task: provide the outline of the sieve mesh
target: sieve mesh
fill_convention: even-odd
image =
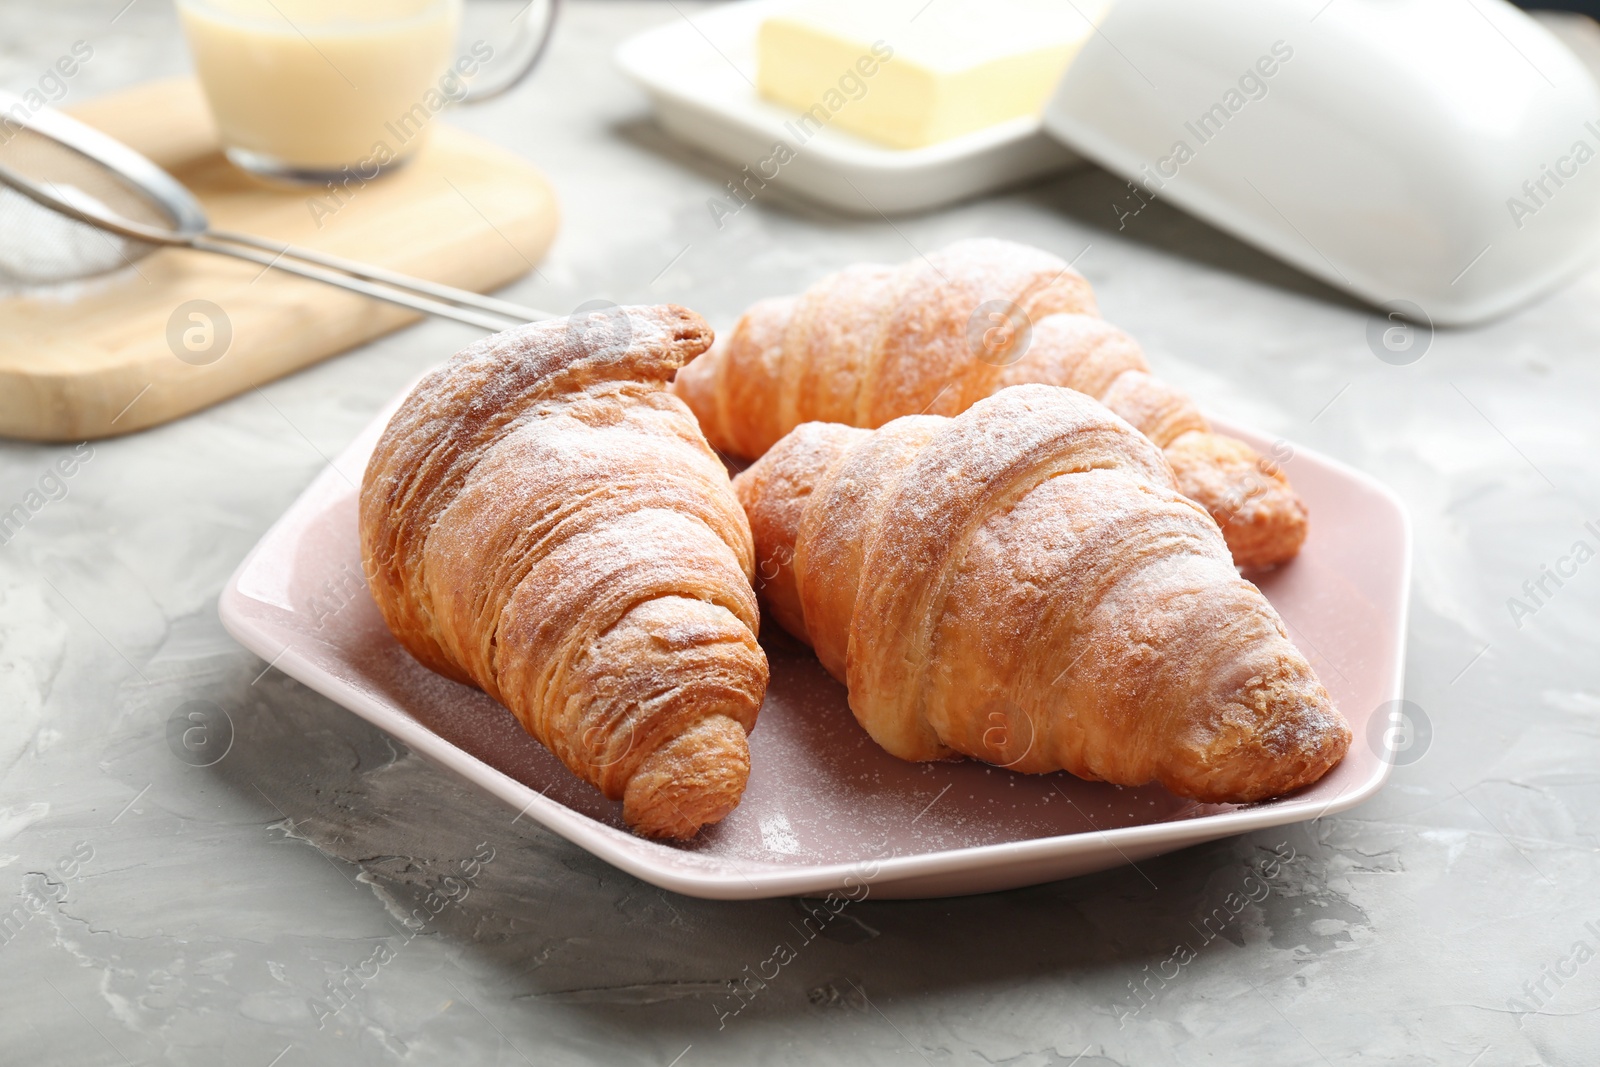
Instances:
[[[0,284],[11,288],[45,286],[91,277],[122,267],[153,251],[156,246],[101,230],[43,206],[14,189],[0,185]],[[143,226],[171,229],[175,220],[149,194],[111,168],[50,137],[8,121],[0,124],[0,166],[11,174],[33,182],[73,207],[94,214],[109,215]]]

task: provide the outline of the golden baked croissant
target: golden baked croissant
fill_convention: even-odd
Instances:
[[[1140,348],[1132,338],[1099,318],[1088,282],[1061,259],[1042,251],[999,239],[967,240],[898,266],[858,265],[824,278],[798,297],[763,300],[747,310],[726,341],[679,373],[673,387],[692,407],[713,447],[735,456],[754,459],[803,421],[831,421],[870,429],[907,414],[956,414],[1002,388],[1032,382],[1069,387],[1097,398],[1165,449],[1182,493],[1202,504],[1222,528],[1236,564],[1249,569],[1282,563],[1296,555],[1307,533],[1307,510],[1277,466],[1240,440],[1209,432],[1209,424],[1186,396],[1152,376]]]
[[[680,307],[635,307],[530,325],[490,337],[462,351],[422,381],[392,418],[367,466],[360,497],[361,544],[372,592],[391,631],[418,660],[439,673],[485,690],[576,774],[622,802],[625,822],[643,835],[684,838],[727,815],[739,802],[749,774],[748,738],[768,681],[767,661],[754,636],[758,623],[750,530],[724,470],[684,405],[666,389],[675,369],[711,345],[711,331],[700,317]]]
[[[750,518],[767,615],[813,647],[823,665],[847,686],[850,706],[863,727],[887,752],[912,761],[963,754],[1027,773],[1059,770],[1127,786],[1157,781],[1175,793],[1207,802],[1252,802],[1315,782],[1347,752],[1351,732],[1263,594],[1237,573],[1217,528],[1199,506],[1178,493],[1162,451],[1106,408],[1076,391],[1034,384],[1005,389],[953,417],[907,415],[873,432],[831,423],[802,424],[733,481]]]

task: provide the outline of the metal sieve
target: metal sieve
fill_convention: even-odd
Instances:
[[[212,230],[198,200],[172,176],[133,149],[49,106],[34,110],[18,96],[0,90],[0,218],[0,282],[32,287],[92,277],[134,262],[161,247],[183,247],[229,256],[339,287],[400,306],[495,331],[556,316],[516,304],[251,235]]]

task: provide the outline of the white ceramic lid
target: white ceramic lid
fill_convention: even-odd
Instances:
[[[1555,286],[1589,262],[1600,237],[1600,88],[1573,52],[1523,12],[1500,0],[1118,0],[1069,69],[1043,114],[1046,130],[1131,183],[1117,211],[1129,226],[1150,199],[1167,201],[1363,300],[1443,324],[1464,324],[1504,314]]]

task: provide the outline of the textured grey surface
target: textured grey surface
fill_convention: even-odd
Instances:
[[[0,556],[0,1061],[31,1064],[674,1063],[1335,1064],[1576,1065],[1600,1062],[1600,856],[1600,678],[1593,649],[1600,613],[1600,565],[1586,564],[1518,627],[1506,604],[1600,519],[1595,481],[1600,273],[1486,329],[1440,333],[1420,362],[1391,367],[1367,348],[1368,313],[1159,204],[1118,232],[1110,208],[1119,185],[1094,170],[896,224],[835,218],[769,194],[717,230],[706,205],[729,174],[666,140],[606,57],[628,32],[678,16],[671,5],[575,4],[545,70],[519,93],[450,119],[496,138],[544,166],[563,200],[565,227],[552,255],[512,294],[560,310],[592,298],[684,301],[723,326],[752,298],[796,290],[825,270],[863,258],[898,260],[963,235],[1008,235],[1072,256],[1099,290],[1105,315],[1142,338],[1159,369],[1216,411],[1323,451],[1383,479],[1407,501],[1417,532],[1407,694],[1433,721],[1432,748],[1363,808],[1313,824],[1219,843],[1088,878],[980,898],[854,905],[735,1013],[732,987],[794,935],[798,903],[715,904],[663,894],[529,825],[238,648],[218,626],[214,598],[238,560],[312,477],[406,380],[472,336],[453,325],[425,324],[167,427],[101,444]],[[120,1],[0,6],[0,84],[23,89],[77,38],[97,50],[71,88],[73,98],[185,67],[171,10],[161,0]],[[180,762],[166,740],[170,717],[197,698],[225,707],[237,731],[226,758],[206,769]],[[0,511],[23,498],[67,448],[0,443]],[[1201,920],[1226,903],[1275,847],[1295,857],[1209,942]],[[431,892],[456,897],[415,934],[399,921]]]

